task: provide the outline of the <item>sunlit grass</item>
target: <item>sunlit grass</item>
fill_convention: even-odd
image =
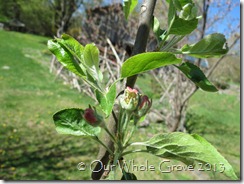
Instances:
[[[0,179],[22,180],[33,179],[43,180],[66,179],[89,179],[90,175],[88,172],[82,173],[76,169],[76,165],[84,159],[87,160],[87,155],[91,155],[95,158],[97,149],[90,140],[77,138],[77,137],[58,135],[55,129],[52,119],[52,114],[61,109],[73,107],[85,108],[91,101],[90,99],[72,89],[68,86],[63,85],[61,81],[55,79],[55,75],[49,73],[48,68],[51,54],[48,51],[46,45],[48,38],[13,32],[0,31],[0,37],[1,41],[0,46],[1,59],[0,66],[0,86],[1,90],[0,97],[1,106],[0,111],[1,116],[0,125],[0,140],[1,144],[0,149]],[[88,157],[91,161],[93,157]]]

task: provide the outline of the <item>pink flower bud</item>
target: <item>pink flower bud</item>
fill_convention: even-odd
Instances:
[[[141,117],[145,115],[146,115],[147,111],[148,112],[152,105],[152,100],[150,101],[148,97],[149,96],[143,95],[140,100],[140,103],[138,107],[137,113],[139,117]]]
[[[84,114],[84,118],[90,125],[94,126],[98,126],[100,123],[101,121],[102,123],[102,117],[97,114],[96,111],[95,111],[91,108],[87,108],[86,110],[85,108]]]
[[[124,92],[124,94],[120,96],[120,104],[122,108],[127,110],[132,111],[136,109],[138,105],[139,99],[139,94],[137,90],[135,89],[129,88],[131,87],[127,87]]]

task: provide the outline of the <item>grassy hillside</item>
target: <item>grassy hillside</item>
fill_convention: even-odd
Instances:
[[[55,81],[55,76],[49,73],[48,64],[49,66],[50,56],[46,46],[47,38],[25,34],[10,32],[0,31],[0,53],[1,57],[0,62],[0,101],[1,105],[0,110],[0,143],[0,179],[40,180],[67,179],[89,179],[89,173],[81,173],[76,169],[76,165],[81,161],[91,159],[91,155],[95,155],[95,147],[91,145],[90,141],[82,141],[75,137],[59,135],[56,132],[51,118],[53,113],[63,108],[74,107],[84,107],[91,101],[84,95],[80,94],[66,86],[60,81]]]
[[[187,128],[190,133],[196,133],[201,135],[214,145],[221,154],[228,160],[235,170],[237,175],[240,176],[240,133],[241,129],[240,120],[240,91],[232,89],[228,91],[217,93],[208,93],[200,91],[194,95],[190,102],[190,106],[188,112]]]
[[[76,167],[79,162],[89,163],[96,158],[96,154],[98,147],[89,139],[81,139],[81,138],[57,134],[52,121],[52,114],[62,108],[77,107],[85,108],[92,101],[87,96],[79,93],[55,79],[54,75],[49,73],[48,68],[51,54],[47,51],[46,43],[48,38],[13,32],[0,31],[0,104],[0,179],[11,180],[86,180],[90,179],[90,169],[82,172],[78,171]],[[207,93],[199,91],[191,100],[188,112],[188,118],[187,127],[190,132],[200,134],[213,144],[229,161],[233,166],[238,176],[240,176],[240,99],[238,98],[239,92],[231,92],[231,94]],[[195,172],[174,172],[166,174],[162,173],[158,170],[155,172],[148,171],[135,173],[139,179],[162,180],[223,179],[228,179],[221,175],[209,173]],[[161,124],[151,123],[150,127],[139,129],[134,137],[139,141],[145,140],[155,134],[165,131],[165,127]],[[128,160],[134,159],[136,165],[146,164],[145,159],[149,160],[149,163],[157,167],[162,160],[148,154],[133,154],[125,158]],[[157,87],[144,79],[137,84],[145,86],[153,86],[142,91],[152,97]],[[183,163],[173,161],[169,164],[181,164]]]

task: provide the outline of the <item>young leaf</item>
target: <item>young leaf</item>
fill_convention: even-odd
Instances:
[[[84,49],[84,47],[75,39],[71,36],[67,34],[62,34],[61,39],[56,38],[57,40],[73,53],[73,56],[74,54],[81,63],[82,61],[82,57]]]
[[[66,134],[78,136],[95,136],[99,134],[101,129],[100,127],[94,127],[87,123],[83,118],[84,110],[75,108],[71,108],[73,109],[65,109],[58,112],[53,115],[53,119],[56,127],[57,132],[61,134]]]
[[[146,52],[148,53],[144,53],[133,56],[128,59],[123,63],[121,71],[121,77],[124,78],[132,76],[143,72],[161,67],[168,65],[180,63],[181,61],[181,59],[175,57],[175,55],[170,53],[164,52]]]
[[[60,63],[69,70],[74,73],[81,77],[94,88],[100,90],[101,92],[101,90],[97,82],[98,81],[94,79],[94,75],[87,72],[87,68],[90,71],[89,67],[85,63],[83,55],[85,51],[83,46],[76,40],[70,36],[66,34],[63,34],[61,38],[57,38],[48,41],[48,47],[51,52],[55,55]],[[89,55],[89,50],[91,49],[86,49],[86,55]],[[101,74],[97,74],[100,76],[100,80],[102,78]]]
[[[51,40],[48,41],[48,48],[56,57],[61,64],[69,70],[78,75],[78,76],[85,77],[85,72],[86,71],[82,70],[77,61],[81,59],[80,56],[82,54],[83,50],[83,46],[78,43],[72,38],[66,35],[64,36],[65,40],[59,39],[58,38]]]
[[[84,49],[84,54],[83,52],[84,57],[84,61],[88,71],[95,79],[96,80],[101,82],[103,78],[103,76],[99,68],[99,51],[95,44],[87,44]]]
[[[182,10],[182,6],[180,0],[172,0],[172,1],[174,5],[177,10]]]
[[[176,9],[174,4],[172,0],[170,0],[169,8],[168,15],[168,26],[170,31],[171,27],[172,26],[176,16]]]
[[[97,90],[96,91],[96,97],[98,101],[101,108],[106,115],[107,118],[111,113],[114,105],[114,104],[116,96],[116,81],[115,83],[110,86],[112,87],[110,87],[108,92],[105,94],[104,94],[101,92]]]
[[[187,164],[191,164],[195,161],[202,163],[207,163],[216,166],[216,172],[223,172],[224,174],[232,179],[238,179],[232,167],[224,157],[208,142],[200,136],[196,134],[192,135],[180,132],[175,132],[173,133],[168,133],[157,135],[150,139],[147,143],[148,144],[147,148],[148,152],[163,158],[174,159],[181,161]]]
[[[168,34],[182,35],[183,36],[189,34],[194,30],[197,28],[198,21],[199,20],[193,17],[195,14],[196,13],[194,8],[193,9],[194,11],[192,12],[188,10],[189,8],[186,10],[185,4],[190,4],[194,7],[194,4],[193,4],[191,0],[168,0],[169,4],[168,19]],[[177,14],[177,10],[179,10],[182,12],[184,12],[184,16],[183,17],[185,18],[186,15],[185,14],[190,13],[189,17],[188,15],[187,18],[189,20],[186,20],[182,18],[180,18]],[[185,7],[185,8],[184,10],[183,7]]]
[[[169,34],[181,35],[183,36],[189,34],[194,30],[197,28],[198,23],[198,19],[186,20],[182,19],[177,16],[176,16],[173,23],[172,24],[170,29]]]
[[[125,16],[126,20],[127,20],[130,14],[131,14],[138,3],[138,0],[123,0],[123,9]]]
[[[183,8],[181,12],[180,10],[179,18],[181,18],[185,20],[191,20],[197,17],[197,8],[194,4],[190,3],[186,4]]]
[[[225,46],[226,40],[224,35],[218,33],[214,33],[207,36],[200,41],[194,44],[190,45],[184,45],[181,50],[183,54],[187,54],[194,57],[200,58],[219,57],[227,53],[228,51],[228,49],[223,47]]]
[[[189,3],[193,3],[193,1],[191,0],[178,0],[180,3],[182,7]]]
[[[189,3],[193,3],[193,1],[192,0],[166,0],[169,4],[170,2],[171,1],[172,1],[176,8],[180,10],[181,10],[183,6]]]
[[[215,92],[218,91],[214,85],[209,81],[201,70],[200,68],[193,64],[189,62],[186,62],[180,65],[181,66],[176,66],[177,68],[183,72],[186,76],[188,78],[193,82],[199,87],[203,90],[211,92]]]
[[[160,24],[157,18],[155,17],[154,16],[153,27],[153,31],[158,41],[162,41],[163,39],[163,37],[166,32],[166,31],[161,29],[160,26]]]

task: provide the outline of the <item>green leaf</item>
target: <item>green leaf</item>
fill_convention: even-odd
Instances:
[[[67,34],[62,34],[61,39],[56,38],[58,39],[57,40],[73,53],[74,53],[74,54],[81,63],[82,61],[82,57],[84,49],[84,47],[75,39],[71,36]]]
[[[84,54],[86,55],[87,63],[89,63],[91,59],[95,58],[97,57],[96,52],[96,48],[92,48],[91,44],[88,44],[88,46],[84,48],[79,42],[72,37],[66,34],[63,34],[61,38],[57,38],[48,41],[48,47],[51,52],[55,55],[60,63],[69,70],[74,73],[81,77],[94,88],[99,90],[101,91],[100,87],[94,77],[99,76],[99,80],[103,77],[100,71],[99,71],[97,76],[90,72],[93,71],[95,67],[91,68],[89,68],[84,60]]]
[[[101,82],[103,78],[103,76],[99,68],[99,51],[95,44],[87,44],[84,49],[84,54],[83,52],[84,58],[84,62],[86,66],[88,71],[94,78],[96,80]]]
[[[158,41],[162,41],[165,33],[166,33],[166,31],[161,29],[160,26],[160,24],[157,18],[155,17],[154,16],[153,27],[153,31]]]
[[[176,16],[169,31],[169,34],[181,35],[183,36],[189,34],[194,30],[197,28],[198,23],[198,19],[186,20],[182,19],[177,16]]]
[[[203,90],[211,92],[215,92],[218,91],[214,85],[209,81],[201,70],[200,68],[193,64],[189,62],[186,62],[180,65],[181,66],[176,66],[177,68],[183,72],[186,76],[188,78],[193,82],[199,87]]]
[[[227,53],[228,52],[228,48],[224,48],[226,41],[225,36],[221,34],[217,33],[215,33],[207,36],[200,41],[194,44],[190,45],[184,45],[181,50],[183,54],[187,54],[194,57],[200,58],[219,57]]]
[[[183,8],[184,5],[185,7],[185,5],[190,3],[193,4],[193,1],[191,0],[178,0]]]
[[[182,6],[179,0],[172,0],[173,3],[176,9],[181,10],[182,8]]]
[[[62,34],[62,39],[57,38],[48,41],[48,48],[56,57],[61,64],[69,70],[74,73],[78,75],[78,76],[85,77],[85,70],[80,67],[78,63],[78,61],[82,61],[81,56],[83,53],[84,47],[77,41],[68,35],[64,34],[63,36]]]
[[[194,16],[196,12],[195,9],[195,8],[186,8],[185,6],[186,4],[190,4],[194,7],[194,5],[191,0],[169,0],[168,22],[168,32],[167,34],[181,35],[183,36],[189,34],[194,30],[197,28],[198,22],[198,18],[197,20]],[[185,18],[186,16],[187,20],[185,20],[177,16],[177,10],[181,10],[182,13],[181,13],[184,18]],[[184,7],[184,11],[183,8],[182,7]],[[192,10],[194,11],[189,11]],[[186,15],[187,13],[187,17]],[[188,15],[189,13],[189,17]]]
[[[170,28],[168,28],[170,31],[171,27],[172,26],[176,16],[176,9],[172,0],[171,0],[169,5],[168,18],[168,27]]]
[[[130,14],[131,14],[138,3],[138,0],[123,0],[123,9],[125,16],[125,17],[127,21]]]
[[[137,178],[133,173],[125,172],[123,169],[123,174],[121,180],[137,180]]]
[[[94,127],[87,123],[83,118],[84,110],[75,108],[71,108],[73,109],[65,109],[58,112],[53,115],[53,119],[56,127],[57,132],[61,134],[66,134],[78,136],[95,136],[99,134],[101,130],[101,128],[99,127]]]
[[[165,52],[146,52],[148,53],[144,53],[133,56],[128,59],[123,63],[121,71],[121,77],[124,78],[132,76],[143,72],[161,67],[168,65],[180,63],[181,61],[181,59],[175,57],[175,55],[171,53]]]
[[[157,135],[150,139],[147,143],[148,144],[147,148],[148,152],[163,158],[174,159],[181,161],[187,164],[193,164],[194,162],[203,163],[207,163],[216,166],[216,172],[223,172],[224,174],[232,179],[238,179],[232,167],[224,157],[208,142],[200,136],[196,134],[192,135],[180,132],[175,132],[173,133],[168,133]]]
[[[189,3],[193,3],[193,1],[192,0],[166,0],[169,4],[170,2],[171,1],[172,1],[174,6],[179,10],[181,10],[183,6],[184,6]]]
[[[95,91],[96,95],[96,97],[102,110],[106,115],[107,118],[111,113],[114,105],[114,104],[116,97],[116,82],[112,84],[109,89],[107,93],[105,94],[104,94],[101,92],[97,90]]]
[[[157,18],[158,17],[153,16],[153,20],[154,18],[153,22],[153,26],[152,29],[153,27],[153,32],[156,34],[160,29],[160,24]]]
[[[197,8],[194,4],[190,3],[189,3],[184,6],[182,11],[180,11],[179,17],[185,20],[191,20],[197,17]]]

